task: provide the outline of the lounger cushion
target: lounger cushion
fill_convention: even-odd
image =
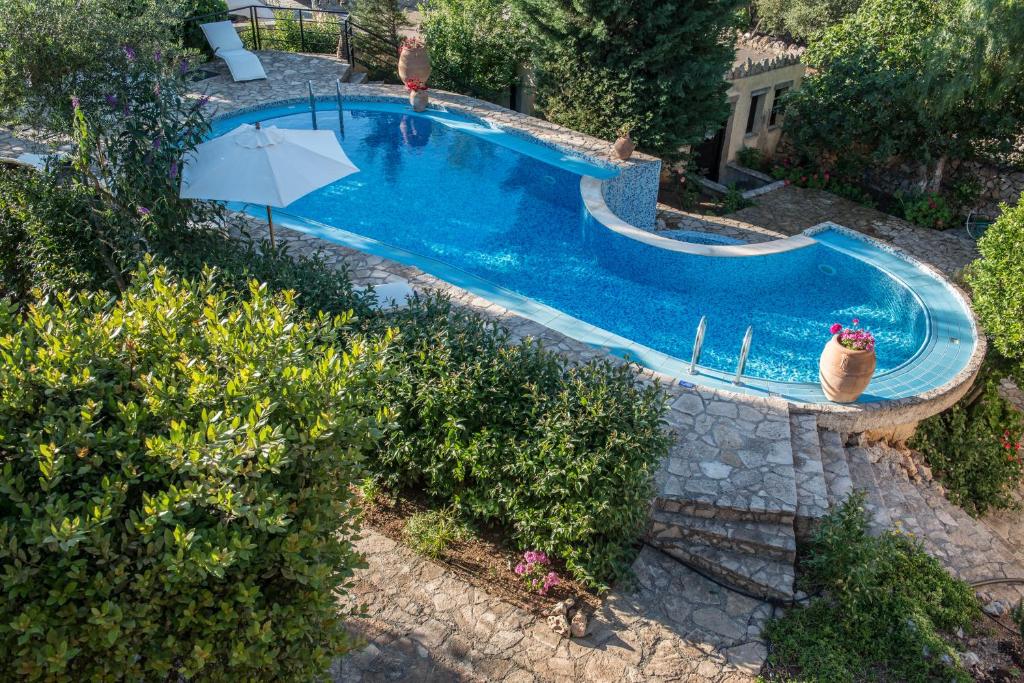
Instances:
[[[234,81],[246,81],[266,78],[266,73],[258,57],[252,52],[246,50],[231,21],[224,21],[200,25],[216,56],[225,60]]]

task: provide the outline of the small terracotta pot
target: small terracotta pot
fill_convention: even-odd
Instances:
[[[409,99],[410,104],[416,112],[423,112],[426,108],[429,100],[427,92],[424,90],[411,90]]]
[[[869,385],[876,367],[876,355],[874,350],[855,350],[842,346],[838,341],[838,335],[834,335],[826,345],[820,358],[819,369],[819,379],[822,390],[829,400],[839,403],[849,403],[855,401]]]
[[[629,159],[635,150],[635,146],[629,135],[618,138],[613,145],[612,152],[614,157],[623,160]]]
[[[402,47],[399,56],[398,68],[400,80],[404,83],[411,79],[417,80],[425,84],[431,73],[431,64],[429,51],[425,46],[410,48]]]

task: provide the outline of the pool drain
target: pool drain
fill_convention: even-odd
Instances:
[[[818,269],[825,274],[831,276],[836,274],[836,269],[830,265],[824,264],[819,264]]]

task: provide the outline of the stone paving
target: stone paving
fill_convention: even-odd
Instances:
[[[367,560],[368,569],[358,571],[349,602],[367,605],[368,618],[352,621],[352,628],[370,644],[336,663],[330,674],[335,682],[378,681],[499,681],[519,683],[546,681],[685,681],[721,683],[752,680],[766,654],[758,635],[772,608],[767,604],[724,589],[652,549],[644,549],[634,564],[635,587],[613,591],[591,618],[590,634],[586,638],[567,640],[555,634],[543,620],[476,587],[454,569],[419,556],[390,539],[372,531],[356,544]]]

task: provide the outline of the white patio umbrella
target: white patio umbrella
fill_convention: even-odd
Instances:
[[[186,198],[242,202],[266,205],[272,246],[274,239],[271,207],[285,207],[304,195],[358,171],[345,154],[333,132],[316,130],[289,130],[272,127],[263,128],[258,124],[254,125],[244,124],[231,132],[198,145],[184,162],[180,196]]]

